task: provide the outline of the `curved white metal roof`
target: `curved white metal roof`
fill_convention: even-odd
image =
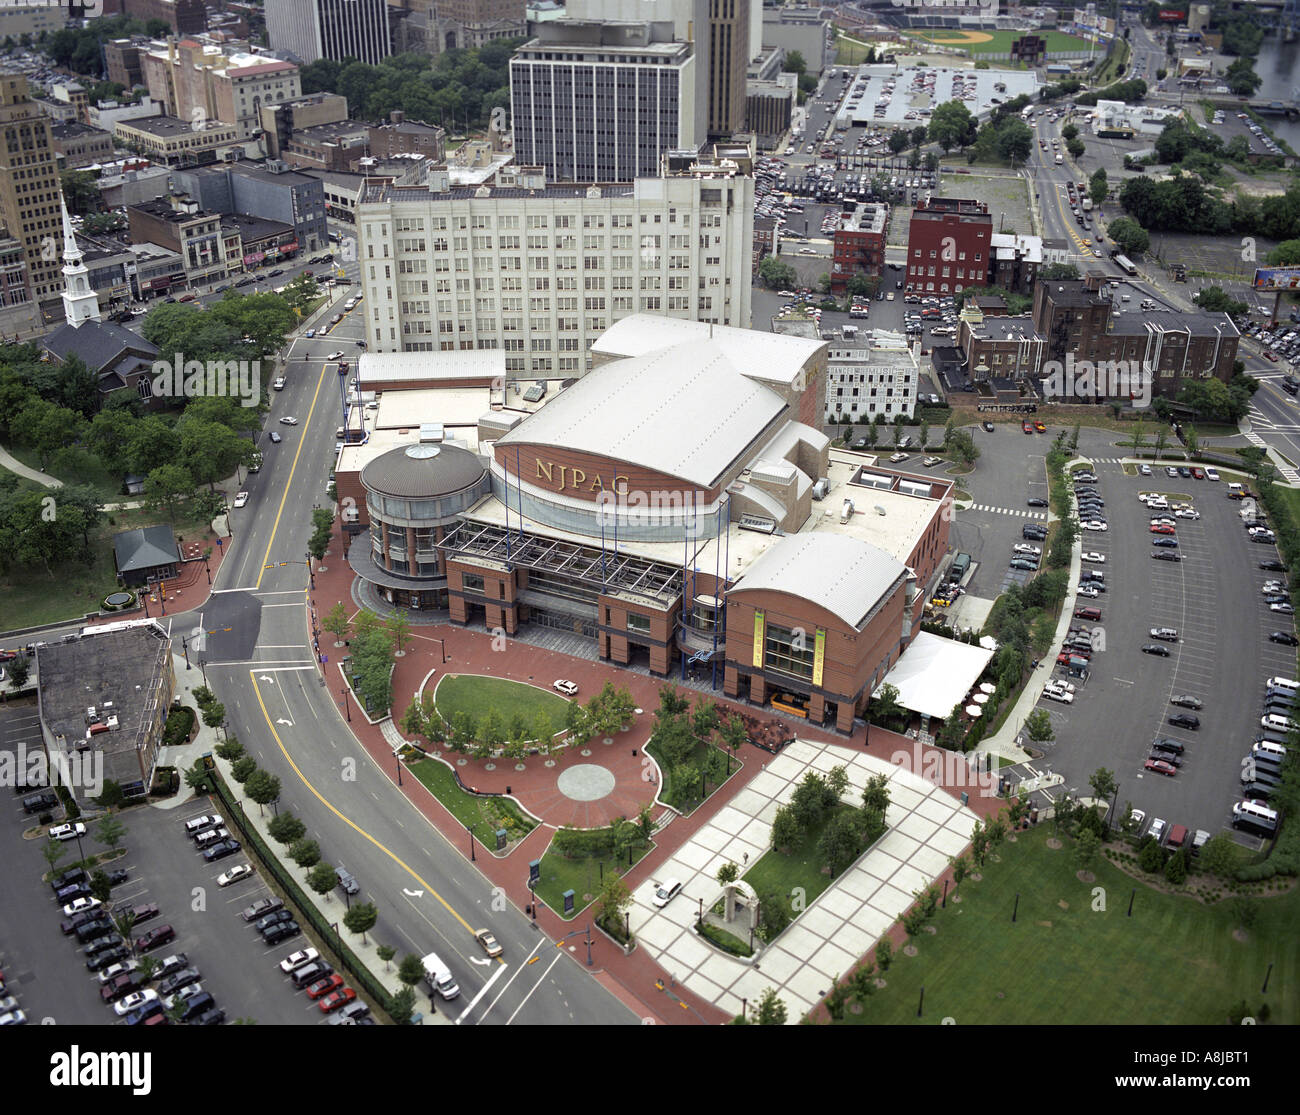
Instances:
[[[498,445],[523,444],[553,445],[607,457],[677,477],[699,487],[710,487],[765,434],[786,409],[784,399],[738,370],[718,342],[705,341],[672,346],[597,367],[498,440]]]
[[[890,589],[909,574],[906,567],[881,549],[851,537],[825,533],[806,533],[787,536],[762,553],[742,576],[731,591],[764,590],[778,591],[809,600],[837,616],[852,628],[860,628],[871,612]]]

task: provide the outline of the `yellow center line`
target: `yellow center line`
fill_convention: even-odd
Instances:
[[[397,855],[341,812],[316,789],[294,762],[278,733],[266,707],[259,687],[255,670],[250,670],[250,679],[269,730],[286,761],[303,784],[317,800],[348,826],[389,857],[435,898],[462,926],[469,933],[474,933],[468,922],[423,878]]]
[[[310,427],[311,419],[318,401],[320,391],[326,378],[326,365],[323,364],[319,381],[305,424],[301,427],[302,431],[297,451],[295,452],[290,474],[285,486],[273,525],[272,532],[254,589],[260,589],[274,543],[277,531],[305,442],[305,434]]]

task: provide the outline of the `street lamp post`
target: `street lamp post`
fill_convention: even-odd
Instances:
[[[347,698],[347,691],[346,687],[342,687],[341,692],[348,722],[350,723],[351,719],[350,714],[350,704]]]
[[[183,651],[186,663],[186,667],[187,671],[192,669],[188,654],[187,637],[183,636],[182,639]]]
[[[468,825],[466,825],[466,830],[469,841],[469,845],[471,853],[471,861],[476,863],[475,849],[472,828]]]
[[[200,658],[200,665],[203,677],[204,686],[207,687],[206,672],[206,657]]]

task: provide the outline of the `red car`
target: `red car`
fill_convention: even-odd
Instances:
[[[308,985],[306,989],[307,996],[311,999],[315,1000],[342,987],[344,983],[343,977],[336,973],[334,973]]]
[[[322,1013],[329,1013],[356,999],[356,991],[349,987],[344,987],[328,994],[319,1001],[318,1005]]]
[[[1270,350],[1266,350],[1264,353],[1265,358],[1272,362],[1276,363],[1279,359],[1277,355]]]
[[[1176,775],[1178,769],[1170,763],[1166,761],[1158,759],[1147,759],[1144,764],[1144,769],[1150,771],[1171,777]]]
[[[1175,528],[1166,524],[1156,524],[1149,527],[1151,534],[1172,535],[1176,533]]]
[[[1022,422],[1022,429],[1025,434],[1033,435],[1034,430],[1033,425],[1027,420]]]
[[[1204,470],[1198,467],[1193,467],[1191,471],[1193,479],[1201,480],[1205,478]]]

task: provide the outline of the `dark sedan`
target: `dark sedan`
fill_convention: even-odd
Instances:
[[[1200,723],[1199,718],[1193,714],[1185,713],[1178,713],[1168,717],[1168,723],[1174,726],[1189,730],[1194,730],[1199,729]]]
[[[1047,499],[1039,498],[1032,498],[1027,501],[1028,507],[1045,508],[1049,506],[1049,502]]]
[[[1269,641],[1287,646],[1295,647],[1300,644],[1300,639],[1291,633],[1279,631],[1275,631],[1268,634]]]
[[[1181,555],[1170,550],[1157,550],[1152,552],[1152,558],[1156,560],[1179,562],[1183,561]]]
[[[1146,644],[1141,646],[1141,651],[1147,654],[1165,657],[1169,657],[1170,653],[1168,648],[1159,644]]]
[[[219,842],[203,852],[204,861],[211,863],[240,851],[241,846],[239,842],[232,839]]]

